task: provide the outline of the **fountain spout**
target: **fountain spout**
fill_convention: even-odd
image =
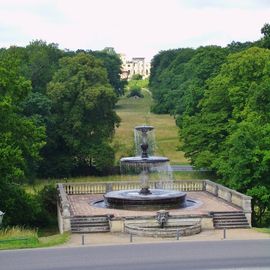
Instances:
[[[161,228],[164,228],[169,218],[169,212],[165,210],[161,210],[157,212],[157,214],[156,218]]]

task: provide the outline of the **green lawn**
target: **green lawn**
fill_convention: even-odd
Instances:
[[[121,119],[120,127],[116,131],[114,142],[117,150],[116,157],[117,160],[123,156],[133,155],[133,143],[134,137],[133,130],[135,126],[144,124],[155,126],[156,145],[157,147],[156,154],[165,156],[169,158],[172,164],[187,164],[188,162],[185,158],[183,152],[177,150],[177,146],[179,145],[178,132],[178,128],[176,127],[174,118],[166,114],[157,115],[150,112],[150,108],[152,101],[151,96],[148,90],[143,90],[144,98],[140,99],[121,97],[117,105],[116,110]]]
[[[1,229],[0,232],[0,249],[14,249],[27,248],[48,247],[63,244],[68,241],[69,237],[69,233],[60,234],[56,234],[43,236],[39,236],[39,234],[36,230],[17,227],[11,227],[13,228]]]
[[[264,233],[270,234],[270,228],[254,228],[256,231]]]

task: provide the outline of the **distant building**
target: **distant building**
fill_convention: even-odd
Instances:
[[[140,74],[143,78],[144,79],[149,77],[150,73],[150,63],[146,62],[144,57],[135,57],[131,59],[133,60],[127,60],[126,56],[124,54],[120,54],[120,57],[122,61],[122,70],[121,79],[131,79],[133,75],[138,74]]]

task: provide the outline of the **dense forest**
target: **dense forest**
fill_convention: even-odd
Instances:
[[[124,82],[120,80],[121,60],[112,48],[101,51],[76,51],[60,50],[56,44],[48,44],[43,41],[37,40],[24,47],[13,46],[6,49],[0,49],[0,177],[0,209],[6,212],[4,223],[11,225],[20,224],[36,226],[48,223],[50,208],[55,207],[56,199],[50,187],[46,187],[38,196],[33,196],[22,189],[20,184],[33,182],[36,178],[59,177],[68,177],[73,175],[102,174],[110,172],[114,165],[114,150],[111,143],[115,128],[119,124],[120,120],[114,109],[119,95],[123,93]]]
[[[180,149],[184,151],[187,158],[198,168],[208,168],[215,174],[220,182],[230,187],[253,197],[253,224],[269,226],[270,220],[270,110],[270,24],[265,24],[261,30],[262,38],[254,42],[233,42],[226,47],[212,46],[200,47],[196,49],[184,48],[162,51],[153,58],[151,67],[150,84],[150,89],[153,95],[154,103],[152,110],[156,113],[169,113],[175,116],[181,140]]]

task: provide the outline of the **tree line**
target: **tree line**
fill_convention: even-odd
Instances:
[[[261,30],[262,38],[254,42],[233,42],[225,47],[213,46],[206,46],[195,49],[189,48],[183,48],[159,52],[152,61],[149,85],[154,98],[153,112],[160,113],[169,113],[175,116],[181,140],[180,149],[184,151],[187,158],[198,168],[210,168],[221,183],[253,197],[252,204],[254,225],[269,226],[270,218],[270,111],[270,24],[265,24]]]
[[[45,196],[48,188],[41,192],[42,196],[38,199],[24,192],[18,184],[26,182],[33,182],[37,177],[42,178],[52,177],[53,178],[87,174],[98,174],[111,172],[114,165],[114,150],[111,143],[115,128],[119,124],[120,120],[114,109],[118,98],[123,92],[125,82],[120,80],[121,61],[117,54],[112,49],[105,49],[101,51],[72,51],[59,49],[57,44],[37,40],[24,47],[13,46],[0,49],[0,198],[0,210],[7,212],[4,220],[9,224],[26,224],[35,225],[44,214],[40,203],[45,197],[50,200],[49,196]]]

